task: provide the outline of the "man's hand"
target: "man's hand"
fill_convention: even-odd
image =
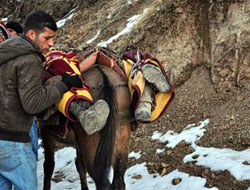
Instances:
[[[73,87],[80,88],[84,87],[83,86],[82,81],[78,75],[70,75],[66,73],[65,72],[62,76],[62,82],[64,82],[66,86],[70,89]]]

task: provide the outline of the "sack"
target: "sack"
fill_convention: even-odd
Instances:
[[[128,79],[128,84],[131,95],[131,99],[133,107],[134,112],[135,111],[139,104],[141,97],[142,97],[145,86],[145,82],[146,82],[143,75],[141,71],[142,66],[147,64],[151,64],[159,68],[166,79],[169,83],[171,87],[171,88],[168,92],[164,93],[160,92],[155,92],[154,97],[154,102],[153,109],[151,113],[151,121],[147,122],[141,122],[144,123],[149,123],[153,122],[161,117],[165,112],[173,100],[175,96],[175,93],[173,88],[170,83],[163,66],[158,60],[149,54],[145,53],[141,51],[140,52],[136,50],[131,50],[129,51],[124,53],[123,58],[124,70]]]

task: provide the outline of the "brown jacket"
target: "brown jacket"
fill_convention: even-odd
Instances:
[[[0,44],[0,108],[1,112],[0,117],[0,140],[4,140],[20,142],[29,142],[30,140],[29,133],[34,115],[44,110],[50,106],[60,101],[64,92],[68,90],[67,86],[61,81],[55,86],[43,87],[43,79],[44,71],[42,65],[44,57],[37,47],[31,40],[24,36],[17,36],[5,41]]]

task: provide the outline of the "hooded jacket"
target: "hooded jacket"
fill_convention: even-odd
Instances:
[[[0,140],[5,140],[19,142],[30,142],[29,132],[32,125],[32,122],[34,115],[43,111],[50,106],[59,102],[64,92],[68,90],[67,86],[61,81],[55,86],[43,87],[43,79],[44,71],[42,65],[44,58],[38,47],[28,38],[25,36],[21,35],[19,36],[15,36],[6,41],[0,43],[0,108],[1,112],[0,117]]]

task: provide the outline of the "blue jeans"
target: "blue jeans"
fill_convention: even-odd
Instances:
[[[38,159],[38,147],[39,149],[38,144],[38,137],[36,125],[35,121],[34,119],[32,125],[29,135],[30,133],[32,147],[34,152],[36,156],[37,161]]]
[[[37,175],[36,156],[33,150],[31,143],[23,143],[8,141],[0,140],[0,190],[11,190],[13,184],[15,190],[37,190]]]

